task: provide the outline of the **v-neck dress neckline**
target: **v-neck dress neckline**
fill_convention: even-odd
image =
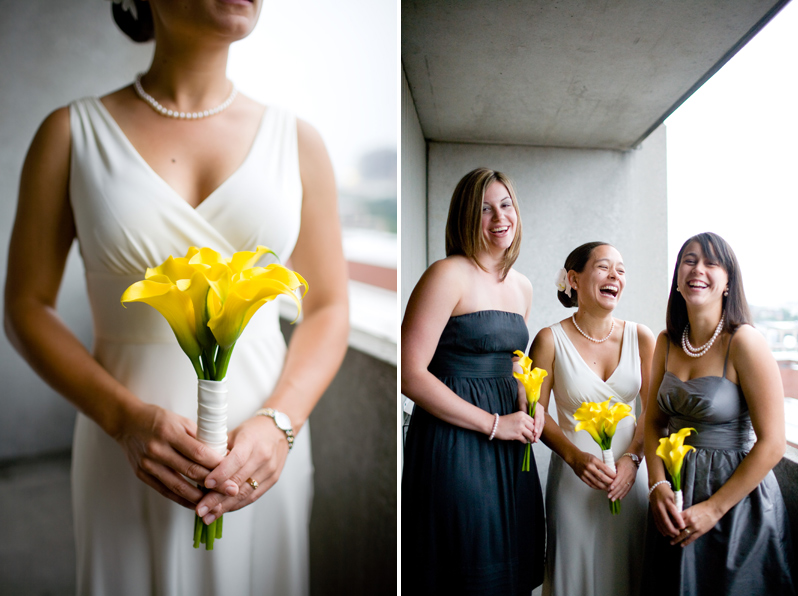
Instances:
[[[141,154],[107,108],[99,98],[89,98],[95,103],[98,110],[106,121],[109,127],[118,137],[119,142],[129,151],[131,158],[135,160],[167,189],[169,194],[183,203],[193,211],[201,211],[204,204],[222,192],[225,185],[247,166],[249,161],[256,152],[257,145],[264,129],[266,120],[270,114],[271,110],[267,108],[258,121],[257,130],[249,149],[241,163],[217,186],[205,197],[200,201],[196,207],[191,205],[182,195],[163,178]]]

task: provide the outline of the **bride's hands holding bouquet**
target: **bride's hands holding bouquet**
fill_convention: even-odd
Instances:
[[[277,482],[284,466],[289,452],[289,445],[285,434],[267,416],[257,416],[247,420],[231,432],[229,436],[230,451],[217,467],[204,479],[205,486],[211,490],[197,504],[196,511],[206,524],[210,524],[223,514],[240,509],[254,502]]]
[[[196,439],[196,422],[158,406],[138,401],[123,418],[124,423],[114,438],[119,443],[138,478],[167,498],[191,510],[204,494],[194,483],[204,483],[209,472],[221,463],[222,457]]]

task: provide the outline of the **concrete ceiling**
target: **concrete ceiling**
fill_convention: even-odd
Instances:
[[[788,0],[504,0],[402,0],[402,61],[424,135],[428,140],[629,150],[637,145],[765,25]]]

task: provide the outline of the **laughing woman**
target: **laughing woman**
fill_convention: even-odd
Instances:
[[[538,407],[535,420],[526,414],[526,400],[513,376],[512,352],[525,349],[529,339],[526,322],[531,307],[532,287],[527,278],[512,269],[521,245],[521,222],[513,187],[503,173],[481,168],[466,175],[455,188],[446,228],[446,258],[433,264],[422,277],[410,298],[402,327],[402,392],[416,403],[406,440],[402,488],[402,589],[407,594],[528,595],[541,580],[544,539],[542,495],[533,459],[530,472],[521,472],[524,444],[538,440],[543,420],[543,409]]]
[[[343,359],[347,332],[346,272],[341,246],[332,169],[319,134],[285,110],[264,106],[236,92],[225,74],[230,44],[248,35],[257,22],[262,2],[211,0],[124,0],[111,9],[119,25],[137,41],[155,38],[152,66],[132,84],[100,98],[82,98],[48,116],[34,138],[23,167],[17,212],[9,253],[4,322],[11,341],[34,369],[78,409],[72,456],[72,497],[77,556],[77,592],[82,595],[309,594],[309,520],[313,485],[308,416]],[[289,257],[313,288],[304,305],[304,318],[287,347],[280,331],[277,305],[263,306],[238,342],[229,368],[228,455],[221,457],[196,439],[197,379],[164,319],[144,304],[123,309],[119,303],[123,290],[170,255],[184,255],[190,246],[208,246],[226,255],[268,245],[285,261]],[[59,318],[55,306],[67,255],[76,238],[83,258],[94,325],[94,351],[88,352]],[[211,554],[191,548],[195,511],[207,524],[225,514],[224,539]]]
[[[763,336],[752,327],[739,266],[731,247],[715,233],[701,233],[687,240],[678,253],[667,310],[667,330],[660,334],[656,346],[646,426],[645,450],[649,460],[650,508],[656,528],[649,527],[646,548],[646,566],[643,595],[788,595],[796,593],[790,570],[792,550],[784,501],[772,469],[786,452],[783,389],[778,367]],[[660,438],[685,428],[693,429],[684,443],[695,448],[685,456],[681,473],[684,510],[679,512],[663,463],[655,454]]]
[[[538,333],[532,346],[531,356],[535,365],[551,372],[542,385],[540,400],[547,408],[550,392],[555,394],[558,422],[548,416],[541,440],[553,450],[546,491],[547,533],[548,537],[544,594],[558,596],[610,596],[636,594],[639,587],[646,506],[645,495],[645,465],[641,465],[643,454],[643,424],[636,426],[632,416],[619,421],[612,443],[617,472],[606,466],[601,459],[601,449],[586,431],[575,432],[574,412],[585,402],[627,403],[634,409],[638,395],[645,410],[654,337],[646,326],[614,318],[613,313],[626,285],[625,268],[620,254],[611,244],[591,242],[574,249],[566,260],[558,281],[558,298],[565,307],[579,306],[574,315]],[[608,499],[622,500],[620,515],[614,517],[609,510]]]

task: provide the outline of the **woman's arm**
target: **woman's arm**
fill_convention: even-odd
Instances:
[[[752,326],[744,325],[733,336],[730,359],[737,373],[740,386],[746,399],[756,437],[756,443],[726,483],[706,501],[696,504],[684,511],[683,516],[686,526],[690,531],[689,536],[680,535],[674,542],[686,546],[708,531],[728,511],[759,485],[783,456],[786,448],[783,387],[777,365],[764,338]]]
[[[303,319],[292,334],[283,369],[273,391],[264,404],[289,416],[295,434],[299,432],[338,370],[346,352],[349,326],[347,288],[348,277],[342,247],[335,180],[331,162],[319,133],[306,122],[297,121],[299,159],[303,191],[300,234],[291,258],[292,266],[308,280],[310,290],[303,302]],[[288,444],[285,433],[267,416],[254,416],[229,433],[230,453],[206,479],[206,488],[232,484],[227,497],[214,492],[208,494],[197,506],[197,512],[209,523],[224,512],[236,510],[253,502],[277,482],[288,455]],[[251,476],[259,482],[258,490],[252,490],[245,480]]]
[[[651,380],[649,388],[648,405],[645,420],[645,439],[644,444],[647,466],[649,487],[668,479],[663,462],[656,454],[660,439],[668,434],[668,418],[657,405],[657,395],[665,373],[666,356],[669,342],[667,334],[664,330],[659,335],[653,357]],[[656,487],[649,497],[651,510],[656,526],[663,536],[676,536],[685,525],[676,507],[674,494],[669,483],[664,482]]]
[[[463,272],[464,262],[460,259],[450,258],[435,263],[425,272],[410,297],[402,325],[402,354],[401,391],[429,413],[451,424],[490,435],[495,421],[495,416],[463,400],[426,369],[434,354],[442,332],[449,318],[467,289],[465,276]],[[532,441],[534,437],[534,421],[524,411],[500,417],[495,438],[506,440]]]
[[[62,321],[56,310],[56,301],[69,249],[76,234],[68,193],[70,154],[69,110],[63,107],[50,115],[41,126],[31,145],[22,170],[18,207],[11,238],[5,292],[4,327],[11,343],[45,381],[120,443],[139,478],[166,497],[186,507],[193,507],[203,494],[180,474],[200,482],[221,458],[195,439],[196,423],[157,407],[145,404],[112,377],[92,356]]]
[[[541,439],[545,444],[562,458],[573,470],[576,475],[589,486],[597,490],[607,490],[616,474],[598,458],[577,448],[564,434],[559,426],[550,415],[546,412],[546,420]],[[537,335],[531,347],[531,357],[535,366],[545,369],[548,373],[542,384],[540,401],[547,411],[554,380],[555,352],[553,334],[550,328],[544,328]]]
[[[645,325],[637,325],[638,347],[641,365],[641,386],[639,394],[641,402],[641,410],[633,437],[625,452],[637,455],[642,461],[644,457],[644,439],[645,419],[648,401],[652,359],[655,345],[655,339],[652,332]],[[611,500],[621,499],[625,497],[631,489],[637,477],[637,467],[629,457],[621,457],[616,463],[616,476],[609,488],[608,495]]]

